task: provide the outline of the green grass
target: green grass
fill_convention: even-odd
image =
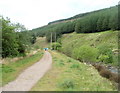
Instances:
[[[43,49],[43,48],[51,46],[49,44],[49,42],[48,44],[45,37],[37,37],[37,39],[34,45],[32,46],[36,49],[40,49],[39,48]]]
[[[62,42],[67,45],[68,44],[72,43],[73,44],[74,42],[74,46],[77,45],[89,45],[94,44],[94,46],[98,46],[102,44],[102,43],[106,43],[110,45],[111,46],[115,47],[115,48],[119,47],[117,45],[118,40],[117,42],[118,35],[118,31],[104,31],[106,32],[92,33],[78,34],[75,33],[69,34],[64,35],[62,39]]]
[[[107,46],[112,50],[110,51],[114,50],[118,50],[118,31],[104,31],[106,32],[91,33],[82,33],[78,34],[74,32],[75,33],[67,34],[63,35],[61,39],[62,46],[61,51],[69,56],[73,57],[73,51],[76,47],[77,48],[81,47],[85,45],[85,46],[89,46],[94,48],[98,48],[97,49],[102,46]],[[109,64],[116,65],[117,67],[118,63],[118,62],[116,58],[117,58],[117,54],[113,53],[114,54],[113,59],[114,59],[112,63]]]
[[[50,70],[45,74],[43,78],[39,80],[39,82],[30,90],[33,91],[113,91],[117,89],[112,85],[112,83],[110,81],[105,78],[101,77],[95,68],[91,66],[87,65],[86,65],[64,55],[57,52],[51,52],[53,58],[53,62],[51,70]]]
[[[24,70],[28,67],[32,65],[36,62],[40,60],[43,54],[43,52],[41,51],[39,52],[38,52],[35,54],[31,56],[23,58],[22,60],[19,60],[15,62],[11,62],[7,64],[3,64],[2,67],[3,68],[0,68],[2,71],[2,86],[13,80],[15,80],[18,75]]]

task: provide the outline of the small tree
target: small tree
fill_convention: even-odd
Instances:
[[[111,48],[109,48],[111,47],[105,44],[102,45],[98,47],[99,51],[99,61],[108,63],[112,63],[113,61],[113,53]]]
[[[52,43],[52,49],[55,50],[60,50],[61,46],[61,44],[57,42],[56,43]]]

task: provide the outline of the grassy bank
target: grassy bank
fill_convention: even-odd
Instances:
[[[53,59],[53,64],[51,70],[47,72],[45,76],[30,90],[33,91],[112,91],[116,90],[115,88],[110,81],[100,76],[97,71],[93,66],[91,66],[81,63],[80,62],[66,56],[62,54],[55,52],[51,52]]]
[[[87,62],[101,62],[112,65],[117,66],[118,64],[118,31],[104,31],[106,32],[91,33],[75,34],[77,33],[66,34],[62,36],[61,41],[62,46],[61,51],[67,55],[72,57],[76,59],[78,59],[84,62],[84,61]]]
[[[40,60],[43,54],[43,52],[42,51],[38,51],[36,54],[29,56],[15,62],[11,62],[6,64],[3,64],[1,68],[2,72],[2,86],[13,80],[15,80],[18,75],[24,70],[28,67],[32,65],[36,62]]]

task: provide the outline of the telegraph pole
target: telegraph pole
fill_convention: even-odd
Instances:
[[[54,49],[56,49],[56,31],[55,34],[55,44]]]
[[[51,51],[52,49],[52,31],[51,33]]]

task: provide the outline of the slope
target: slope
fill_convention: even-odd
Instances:
[[[108,31],[104,32],[94,33],[82,34],[78,34],[74,33],[68,34],[63,35],[61,39],[61,42],[60,42],[62,45],[61,51],[67,55],[80,60],[82,61],[83,57],[82,59],[79,55],[78,57],[76,56],[81,54],[77,52],[84,52],[84,53],[88,51],[90,49],[84,50],[80,50],[79,48],[83,46],[85,47],[88,46],[90,47],[87,47],[91,49],[91,52],[93,48],[99,50],[97,51],[97,55],[98,55],[96,59],[98,59],[94,62],[98,62],[103,61],[105,63],[115,65],[117,66],[118,64],[118,58],[117,60],[118,52],[118,31]],[[107,62],[110,60],[106,60],[110,58],[111,55],[113,60],[112,62]],[[86,58],[83,59],[85,60],[87,59],[87,55]],[[92,53],[90,52],[88,53],[86,54],[88,54]],[[95,56],[91,56],[89,57],[93,57]],[[110,55],[110,56],[107,55],[111,54]],[[109,58],[106,57],[108,56]],[[77,53],[79,54],[76,54]]]

